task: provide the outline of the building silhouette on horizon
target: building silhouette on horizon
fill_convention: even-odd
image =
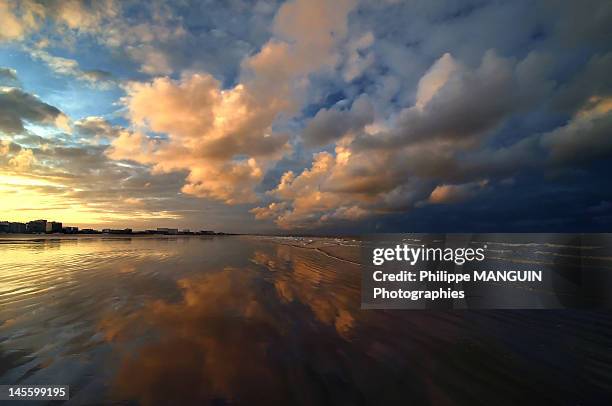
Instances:
[[[91,228],[82,229],[72,226],[63,226],[63,222],[49,221],[43,219],[29,221],[28,223],[4,221],[0,221],[0,234],[56,234],[60,233],[65,234],[112,234],[133,235],[150,234],[173,235],[226,235],[225,233],[208,230],[192,231],[189,229],[184,229],[161,227],[155,229],[140,231],[134,231],[130,228],[118,229],[112,229],[108,228],[101,230],[89,229]]]

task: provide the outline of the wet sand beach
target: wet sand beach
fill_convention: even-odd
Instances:
[[[64,237],[0,236],[0,384],[70,384],[71,398],[66,404],[298,404],[380,405],[385,404],[606,404],[612,389],[612,313],[605,311],[552,310],[440,311],[364,310],[360,309],[359,240],[350,238],[306,238],[239,236],[210,237]]]

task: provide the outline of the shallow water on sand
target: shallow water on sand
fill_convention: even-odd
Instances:
[[[604,404],[612,389],[612,313],[580,311],[389,311],[361,310],[358,242],[350,240],[303,240],[255,237],[116,237],[40,238],[7,236],[0,238],[0,384],[70,384],[71,404],[286,404],[510,404],[539,402],[546,404]]]

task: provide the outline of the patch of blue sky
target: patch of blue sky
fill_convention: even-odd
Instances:
[[[35,95],[45,102],[58,108],[74,120],[88,116],[104,116],[113,114],[119,107],[114,102],[125,93],[118,86],[100,87],[87,81],[79,80],[72,76],[56,73],[44,63],[33,58],[25,51],[19,47],[13,46],[5,46],[0,48],[0,66],[11,68],[15,69],[23,90]]]

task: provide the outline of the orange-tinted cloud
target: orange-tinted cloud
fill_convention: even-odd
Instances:
[[[0,20],[2,24],[0,31],[0,41],[22,40],[27,36],[42,29],[47,18],[53,20],[58,26],[83,32],[97,32],[101,29],[100,22],[104,19],[116,16],[118,12],[117,3],[113,0],[102,0],[88,3],[78,0],[54,0],[46,1],[26,0],[20,1],[0,0]]]
[[[487,181],[483,181],[479,182],[475,182],[457,185],[450,185],[446,184],[437,186],[431,193],[427,202],[434,204],[445,204],[462,202],[474,197],[479,191],[487,185]]]
[[[32,150],[26,149],[22,149],[8,161],[9,165],[17,171],[24,171],[29,169],[36,161],[36,159],[33,154]]]
[[[0,30],[0,41],[15,40],[21,39],[32,31],[39,29],[45,16],[45,10],[42,5],[34,1],[26,0],[18,2],[7,0],[0,0],[0,20],[2,23]]]
[[[208,74],[192,74],[177,82],[164,77],[147,84],[136,83],[129,86],[126,100],[130,118],[136,127],[168,134],[168,140],[150,140],[141,133],[123,133],[114,142],[108,154],[112,159],[127,159],[154,166],[153,170],[158,173],[185,170],[189,172],[183,191],[189,194],[221,200],[231,204],[236,203],[251,202],[255,200],[254,188],[262,179],[265,168],[271,160],[277,159],[288,150],[287,135],[274,133],[270,130],[274,112],[255,104],[242,84],[228,90],[222,90],[219,83]]]
[[[114,159],[129,159],[152,165],[155,172],[185,170],[189,172],[183,193],[220,200],[232,204],[256,201],[255,187],[261,182],[267,169],[289,150],[288,135],[274,132],[272,125],[280,114],[294,114],[302,102],[302,95],[308,83],[308,74],[325,67],[332,67],[337,61],[336,44],[346,33],[346,19],[355,2],[346,0],[335,2],[298,0],[283,4],[275,19],[274,31],[276,35],[256,54],[244,60],[242,66],[241,82],[230,89],[222,89],[220,83],[207,73],[196,73],[183,76],[178,82],[167,78],[157,78],[149,83],[134,83],[128,86],[125,101],[131,122],[138,127],[167,134],[169,139],[152,142],[144,139],[139,133],[121,136],[114,141],[108,156]]]

